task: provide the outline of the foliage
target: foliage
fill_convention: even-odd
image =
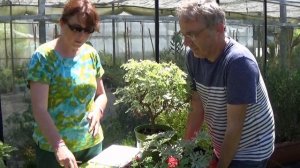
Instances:
[[[169,125],[176,132],[178,136],[182,136],[183,138],[185,131],[184,133],[186,125],[188,116],[188,111],[190,110],[186,110],[190,107],[187,108],[183,110],[185,111],[179,111],[175,113],[164,113],[160,115],[157,119],[157,123],[165,125]]]
[[[115,104],[125,103],[129,105],[127,112],[132,112],[138,116],[146,116],[151,124],[155,124],[157,118],[160,114],[165,113],[181,112],[188,108],[189,105],[188,100],[188,96],[186,79],[186,75],[179,67],[172,63],[162,63],[160,64],[153,61],[148,60],[140,61],[129,60],[129,62],[120,66],[126,71],[124,76],[125,86],[117,88],[116,92],[114,93],[117,97]]]
[[[8,92],[12,90],[12,84],[13,86],[12,81],[13,81],[12,77],[13,77],[12,75],[12,71],[8,68],[1,68],[0,66],[0,93],[4,93]]]
[[[298,68],[300,64],[300,29],[295,29],[294,32],[293,38],[291,46],[291,53],[290,57],[291,55],[290,65],[291,67]]]
[[[188,167],[193,168],[204,168],[208,167],[210,161],[212,156],[212,146],[211,141],[208,134],[204,131],[200,132],[194,140],[190,141],[186,141],[177,137],[174,131],[168,131],[170,132],[161,133],[150,136],[145,144],[141,158],[136,158],[130,167],[139,168],[184,168]]]
[[[102,125],[105,137],[104,139],[103,146],[104,148],[109,146],[112,144],[120,144],[130,146],[135,146],[136,141],[135,140],[134,133],[133,131],[135,126],[143,123],[148,120],[144,117],[139,117],[135,116],[131,113],[125,113],[125,112],[128,108],[128,106],[124,104],[120,104],[122,105],[117,106],[115,110],[115,114],[110,116],[104,120]]]
[[[175,61],[175,62],[179,63],[177,65],[183,69],[185,66],[184,61],[185,63],[184,58],[185,52],[183,42],[182,44],[182,39],[183,41],[181,34],[180,36],[180,32],[174,32],[174,36],[173,34],[172,39],[170,42],[170,46],[171,44],[170,49],[171,53],[174,55]]]
[[[179,32],[174,32],[174,36],[173,34],[172,39],[170,42],[170,48],[161,52],[160,51],[160,55],[162,62],[168,62],[172,61],[183,70],[187,69],[185,68],[185,48],[182,42],[182,37]]]
[[[25,167],[34,167],[35,161],[35,154],[34,150],[35,148],[35,144],[32,138],[34,122],[34,120],[31,109],[31,105],[29,105],[27,110],[24,112],[20,114],[19,113],[11,114],[6,120],[6,127],[10,129],[10,130],[7,136],[7,140],[10,144],[14,144],[18,148],[18,152],[14,153],[14,160],[20,160],[25,161],[25,165],[22,166]],[[20,137],[22,137],[22,139],[20,142]]]
[[[28,64],[29,63],[25,62],[24,63],[16,68],[14,75],[15,79],[15,83],[20,84],[26,84],[27,82],[26,78],[27,72],[27,68]]]
[[[4,68],[0,67],[0,93],[7,93],[13,90],[13,76],[14,78],[14,80],[15,84],[19,84],[23,85],[23,89],[25,89],[26,77],[26,67],[25,69],[26,64],[24,63],[23,65],[19,66],[15,69],[15,71],[14,76],[13,74],[11,68]]]
[[[118,87],[124,85],[124,83],[122,79],[122,77],[124,74],[124,70],[120,69],[118,65],[114,66],[108,66],[110,67],[104,66],[105,70],[105,72],[102,78],[104,83],[107,87],[112,89],[113,90]]]
[[[11,152],[15,151],[13,150],[17,150],[16,148],[4,143],[1,141],[0,142],[0,166],[1,168],[5,167],[5,165],[3,161],[4,158],[9,158],[11,155],[10,156]]]
[[[120,64],[121,60],[120,59],[116,59],[116,63],[114,66],[112,56],[111,54],[106,54],[105,52],[101,51],[99,51],[99,54],[101,59],[101,63],[103,67],[105,72],[102,78],[103,78],[104,84],[108,87],[112,89],[114,89],[117,87],[123,86],[124,85],[122,80],[121,79],[124,74],[125,73],[123,69],[120,68],[121,62]]]
[[[10,157],[10,153],[18,149],[15,149],[17,148],[11,146],[7,144],[2,142],[1,140],[0,143],[0,158],[1,160],[4,156],[5,157],[9,158]]]
[[[288,69],[290,68],[281,69],[275,66],[271,66],[267,72],[267,78],[266,83],[270,98],[273,109],[274,110],[276,127],[276,141],[278,142],[289,141],[300,140],[300,130],[299,132],[300,124],[300,107],[298,104],[300,101],[300,71],[296,69]]]

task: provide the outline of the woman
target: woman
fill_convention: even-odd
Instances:
[[[94,7],[88,0],[69,0],[65,6],[60,20],[61,32],[61,36],[40,46],[33,55],[29,64],[29,70],[28,79],[30,87],[33,114],[36,122],[33,137],[37,145],[36,152],[38,167],[59,167],[78,168],[77,163],[82,163],[86,162],[98,154],[102,149],[103,132],[100,125],[100,121],[107,103],[107,99],[103,84],[101,77],[104,71],[101,65],[99,56],[94,48],[85,43],[90,36],[94,31],[99,29],[99,19]]]

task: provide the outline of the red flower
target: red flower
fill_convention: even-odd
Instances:
[[[140,155],[136,155],[134,159],[137,161],[141,161],[141,156]]]
[[[176,157],[172,156],[170,156],[170,158],[169,156],[167,160],[168,166],[168,168],[175,168],[179,165],[179,161]]]

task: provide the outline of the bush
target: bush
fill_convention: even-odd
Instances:
[[[0,93],[6,93],[12,91],[13,82],[13,78],[12,71],[10,69],[6,68],[2,69],[1,67],[0,70]]]
[[[10,129],[9,133],[6,138],[7,140],[10,144],[14,144],[18,149],[18,151],[14,152],[13,155],[12,159],[14,160],[23,161],[24,163],[23,167],[28,168],[35,167],[35,144],[32,138],[33,131],[34,121],[33,115],[31,110],[31,106],[29,105],[28,109],[24,112],[20,114],[19,113],[11,114],[6,120],[6,127]],[[17,163],[12,162],[15,164]]]
[[[115,93],[117,99],[115,104],[123,103],[128,105],[128,109],[127,112],[131,112],[137,116],[143,116],[147,117],[150,124],[155,124],[157,119],[161,114],[172,113],[177,113],[187,111],[189,104],[188,97],[189,99],[186,79],[186,75],[179,67],[172,63],[157,63],[153,61],[148,60],[140,61],[129,60],[129,62],[120,66],[126,71],[124,76],[125,82],[124,87],[118,87]]]
[[[275,118],[276,138],[276,142],[291,141],[300,140],[300,107],[298,104],[300,101],[300,71],[296,69],[281,69],[276,67],[272,67],[268,70],[266,83],[269,95],[274,112]]]

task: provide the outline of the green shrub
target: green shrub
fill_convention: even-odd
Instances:
[[[300,108],[299,104],[300,100],[300,71],[296,69],[280,69],[275,66],[270,68],[267,72],[267,78],[266,83],[269,95],[274,112],[275,117],[276,139],[277,142],[300,140]]]
[[[20,114],[21,113],[15,113],[10,115],[6,120],[6,127],[10,130],[6,138],[7,140],[10,144],[14,144],[18,149],[18,151],[13,154],[13,158],[12,159],[25,162],[24,163],[23,167],[28,168],[35,167],[35,144],[32,138],[34,122],[33,113],[32,115],[31,105],[29,105],[27,110],[24,112]]]
[[[116,95],[116,100],[115,104],[119,104],[122,103],[127,104],[129,108],[126,112],[131,112],[137,116],[147,116],[149,124],[154,124],[158,121],[155,120],[162,114],[167,113],[177,113],[182,112],[187,110],[189,106],[189,98],[186,79],[186,74],[177,66],[173,63],[157,63],[153,61],[148,60],[140,61],[129,60],[129,62],[121,66],[126,72],[124,76],[125,83],[124,87],[119,87],[114,94]]]
[[[12,91],[13,83],[13,79],[12,70],[8,68],[0,68],[0,93],[6,93]]]

